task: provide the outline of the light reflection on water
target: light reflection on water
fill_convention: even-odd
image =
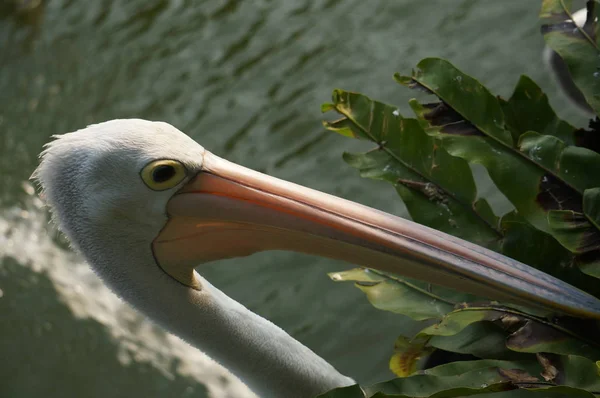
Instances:
[[[0,232],[0,309],[4,323],[0,345],[1,371],[9,382],[0,383],[0,396],[22,397],[31,396],[204,396],[207,389],[214,396],[246,396],[239,384],[206,358],[146,322],[104,289],[79,258],[66,251],[67,244],[46,225],[46,216],[23,186],[37,162],[37,155],[50,135],[74,130],[91,123],[122,117],[139,117],[170,122],[219,155],[249,167],[398,214],[405,212],[389,187],[361,179],[341,161],[342,152],[363,148],[361,144],[322,131],[319,107],[336,87],[359,91],[399,106],[400,113],[410,114],[406,101],[414,94],[392,82],[394,71],[408,72],[422,58],[433,55],[446,58],[506,97],[522,72],[529,75],[549,93],[560,115],[579,122],[582,118],[556,95],[556,90],[541,64],[542,43],[537,23],[538,2],[517,0],[407,1],[293,1],[107,1],[83,2],[52,0],[29,12],[16,13],[6,1],[0,8],[0,172],[2,176]],[[270,253],[203,266],[204,275],[228,294],[290,332],[345,373],[368,383],[388,378],[387,361],[396,335],[409,327],[402,318],[373,310],[355,288],[330,282],[324,273],[346,267],[332,261],[287,253]]]

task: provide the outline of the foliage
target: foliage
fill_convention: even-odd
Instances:
[[[591,121],[589,130],[575,127],[555,114],[542,90],[529,78],[522,75],[509,99],[498,98],[473,77],[466,75],[446,60],[430,57],[421,61],[410,76],[395,74],[397,84],[437,97],[435,102],[409,101],[414,117],[401,116],[397,107],[373,100],[362,94],[335,89],[331,103],[323,104],[322,111],[339,113],[340,119],[323,122],[326,128],[347,137],[370,141],[376,146],[366,153],[345,153],[343,159],[363,177],[391,183],[414,221],[491,249],[560,278],[598,297],[600,292],[600,210],[600,121]],[[321,397],[469,397],[594,397],[600,395],[598,326],[594,320],[547,317],[530,309],[498,303],[378,271],[361,268],[329,274],[334,281],[352,281],[376,308],[428,322],[414,337],[398,337],[390,361],[390,369],[400,378],[368,387],[353,386],[328,392]],[[542,0],[542,32],[548,45],[562,57],[575,83],[596,115],[600,114],[600,7],[596,1],[588,1],[588,19],[581,29],[570,20],[569,0]],[[473,163],[484,166],[495,186],[515,207],[506,214],[497,215],[485,199],[479,197],[471,169]],[[478,359],[451,363],[427,369],[425,359],[438,349],[467,355]]]

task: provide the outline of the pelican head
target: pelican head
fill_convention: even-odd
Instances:
[[[352,384],[353,380],[338,373],[333,367],[273,324],[251,312],[216,289],[196,272],[195,267],[213,260],[244,256],[267,250],[287,250],[323,256],[427,281],[494,299],[505,300],[568,315],[600,319],[599,300],[551,276],[496,253],[418,224],[339,198],[256,172],[217,157],[175,128],[165,123],[140,120],[113,120],[57,137],[44,150],[41,163],[34,175],[43,189],[43,195],[61,229],[112,290],[147,315],[219,361],[261,395],[299,397],[316,395],[332,388]]]
[[[90,235],[97,235],[97,239],[115,239],[137,242],[151,242],[167,221],[166,207],[169,199],[195,174],[201,171],[204,148],[169,124],[136,119],[110,121],[90,126],[79,131],[53,137],[57,139],[48,144],[42,154],[42,161],[34,176],[43,188],[43,197],[53,213],[55,221],[74,246],[84,252],[89,243],[85,239]]]

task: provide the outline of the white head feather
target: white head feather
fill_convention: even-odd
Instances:
[[[169,124],[138,119],[124,119],[100,123],[72,133],[54,136],[55,140],[47,144],[41,156],[42,160],[32,177],[44,188],[42,196],[54,215],[54,220],[76,248],[88,253],[86,238],[101,233],[104,240],[108,237],[119,240],[119,244],[134,244],[151,241],[158,233],[166,221],[166,205],[171,196],[192,176],[201,170],[205,149],[193,140]],[[154,191],[147,187],[140,177],[140,172],[146,164],[159,159],[175,159],[184,164],[188,172],[188,177],[175,187],[162,191]]]

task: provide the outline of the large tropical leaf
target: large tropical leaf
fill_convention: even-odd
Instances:
[[[378,146],[371,152],[359,154],[345,154],[344,159],[352,166],[360,170],[362,176],[387,181],[393,184],[405,203],[413,219],[417,222],[490,248],[497,247],[501,234],[491,211],[485,200],[477,200],[476,188],[468,163],[461,159],[451,156],[441,147],[438,140],[427,135],[417,120],[403,118],[398,112],[397,108],[371,99],[363,95],[341,90],[334,90],[331,103],[323,106],[324,111],[334,110],[344,116],[339,120],[324,123],[325,127],[346,136],[370,140]]]
[[[373,306],[379,309],[405,315],[417,320],[422,320],[441,317],[453,309],[458,302],[469,300],[472,296],[453,291],[439,286],[430,286],[423,282],[398,277],[378,271],[367,269],[358,268],[348,271],[338,272],[329,274],[333,281],[354,281],[357,288],[364,292]]]
[[[583,210],[583,198],[586,191],[600,186],[600,173],[590,173],[590,170],[600,170],[600,154],[590,149],[565,144],[558,136],[573,142],[577,139],[570,131],[570,127],[556,118],[548,107],[536,100],[520,101],[542,109],[542,121],[538,123],[518,121],[528,115],[523,111],[516,111],[519,97],[526,96],[529,89],[535,96],[540,97],[535,86],[523,78],[512,99],[502,103],[475,79],[462,73],[447,61],[433,58],[421,61],[411,77],[396,75],[396,80],[409,87],[423,87],[438,97],[442,102],[430,104],[423,104],[411,99],[411,106],[429,134],[442,140],[443,145],[451,154],[485,166],[496,185],[530,224],[551,235],[578,257],[574,260],[585,270],[595,269],[597,263],[600,238],[600,230]],[[553,135],[544,135],[534,131],[524,131],[525,127],[541,128]],[[508,113],[506,122],[502,108]],[[488,116],[488,120],[482,119],[482,113]]]
[[[600,297],[600,285],[590,275],[600,279],[600,119],[591,121],[588,129],[578,129],[556,115],[542,90],[528,77],[522,76],[509,100],[496,97],[477,80],[461,72],[445,60],[430,58],[420,62],[411,76],[395,75],[397,83],[437,96],[439,102],[409,101],[417,119],[402,117],[395,106],[384,104],[357,93],[335,90],[331,101],[321,109],[340,113],[341,119],[324,122],[325,127],[348,137],[372,141],[376,146],[366,153],[344,154],[344,160],[366,177],[391,183],[405,203],[412,218],[418,222],[489,248],[554,275]],[[330,392],[323,397],[454,397],[475,396],[497,398],[540,397],[598,397],[600,392],[598,325],[593,321],[568,318],[552,318],[530,309],[486,301],[450,290],[366,269],[329,274],[335,281],[353,281],[376,308],[410,316],[416,320],[437,320],[412,337],[400,336],[395,343],[389,367],[399,378],[362,389],[354,386]],[[598,114],[600,107],[599,7],[597,1],[587,1],[588,18],[583,28],[576,27],[570,19],[570,0],[542,0],[543,31],[547,42],[565,61],[573,79],[592,109]],[[497,216],[486,201],[479,199],[468,163],[484,165],[496,187],[514,204],[514,211]],[[479,361],[454,362],[423,371],[426,360],[436,349],[483,358]]]
[[[499,252],[540,269],[582,288],[588,288],[600,292],[600,287],[590,282],[576,269],[564,265],[574,262],[574,255],[556,243],[552,237],[534,228],[518,214],[513,212],[499,219],[484,199],[478,199],[471,172],[465,160],[450,155],[440,146],[446,143],[445,139],[428,135],[423,128],[431,123],[453,124],[458,116],[452,109],[438,104],[429,108],[416,104],[420,111],[421,124],[417,120],[401,117],[396,107],[372,100],[366,96],[341,90],[334,90],[332,97],[332,102],[323,106],[323,111],[335,111],[342,115],[341,119],[331,122],[323,122],[326,128],[349,137],[369,140],[377,146],[367,153],[344,154],[344,160],[359,171],[363,177],[386,181],[392,184],[405,203],[413,220]],[[527,175],[520,172],[519,164],[513,165],[503,157],[504,153],[502,148],[488,151],[494,156],[486,158],[504,167],[505,172],[499,174],[517,195],[536,200],[537,196],[553,198],[550,193],[542,193],[535,185],[528,197],[521,186],[516,188],[510,184],[516,179],[511,172],[527,180]],[[551,130],[550,125],[558,126],[551,131],[563,131],[566,136],[571,129],[557,119],[550,109],[546,111],[547,129]],[[494,114],[502,118],[502,111],[495,97],[489,95],[488,102],[496,104]],[[522,162],[527,159],[514,149],[517,161]],[[533,176],[547,180],[542,171]],[[513,100],[505,107],[515,107],[517,103]],[[504,131],[504,139],[510,140],[510,133]],[[514,116],[515,126],[522,118]],[[483,92],[483,88],[479,84],[476,91]],[[482,145],[486,146],[486,137],[482,137]],[[539,217],[547,217],[542,209]],[[410,80],[409,84],[419,84]],[[427,127],[430,132],[435,127]]]
[[[513,142],[518,142],[520,135],[530,131],[534,131],[541,134],[553,136],[570,145],[576,145],[577,141],[576,133],[577,129],[567,122],[559,118],[551,107],[548,98],[537,84],[527,76],[522,75],[508,102],[500,98],[498,99],[503,110],[506,128],[510,131],[513,138]]]
[[[473,326],[482,323],[496,326],[496,330],[488,326],[479,336],[485,336],[504,335],[503,342],[509,350],[525,353],[542,353],[573,354],[588,358],[593,361],[600,359],[600,342],[585,332],[594,329],[593,323],[587,325],[576,322],[569,324],[561,325],[521,312],[510,309],[490,306],[472,306],[468,305],[449,313],[439,322],[424,329],[416,336],[420,338],[435,336],[443,337],[458,336],[466,331],[470,332],[467,336],[478,336],[470,330]],[[466,344],[464,338],[454,339],[440,347],[444,339],[437,343],[430,339],[430,344],[434,343],[437,347],[456,352],[462,352],[474,354],[483,353],[482,357],[490,358],[489,350],[479,348],[479,352],[474,352],[472,347]],[[469,345],[480,344],[474,337],[466,340]],[[496,346],[497,351],[506,356],[506,352]]]
[[[473,396],[494,398],[547,397],[577,397],[594,398],[600,391],[600,387],[596,364],[590,360],[572,355],[557,359],[552,365],[533,361],[506,361],[488,360],[461,362],[455,362],[437,367],[409,377],[400,378],[361,389],[356,386],[336,389],[319,397],[326,398],[405,397],[403,398],[424,397],[432,398]],[[554,380],[548,382],[544,376],[548,366],[556,366],[558,372]]]
[[[410,102],[418,118],[427,123],[426,132],[442,140],[444,147],[452,154],[474,163],[483,164],[498,187],[528,221],[543,231],[550,232],[547,220],[547,211],[555,209],[580,211],[583,191],[600,185],[600,174],[584,172],[588,170],[600,169],[600,154],[585,148],[567,145],[557,137],[530,131],[525,132],[514,139],[515,131],[511,133],[507,128],[500,101],[475,79],[461,72],[446,60],[430,58],[420,62],[412,76],[395,75],[397,81],[410,87],[423,86],[437,96],[442,102],[431,104],[422,104],[415,100]]]
[[[586,171],[599,169],[600,157],[593,151],[577,146],[577,129],[556,117],[540,89],[524,76],[509,101],[503,101],[493,96],[476,80],[465,75],[445,61],[434,59],[419,63],[420,69],[411,78],[396,76],[397,80],[410,87],[420,87],[439,97],[443,102],[428,104],[410,101],[418,119],[403,118],[395,107],[372,100],[361,94],[335,90],[332,103],[324,105],[323,111],[334,110],[342,115],[342,119],[323,123],[327,128],[349,137],[369,140],[377,145],[373,150],[363,154],[344,154],[344,160],[360,171],[362,176],[392,183],[417,221],[493,249],[548,272],[592,292],[599,292],[598,285],[570,265],[577,263],[590,275],[599,275],[600,265],[596,260],[600,247],[599,177]],[[510,396],[593,396],[589,391],[599,379],[596,369],[590,374],[590,362],[600,359],[600,344],[588,333],[596,330],[595,325],[573,320],[550,321],[528,309],[509,308],[493,303],[474,303],[478,298],[365,268],[330,274],[335,281],[353,281],[376,308],[410,316],[417,320],[441,318],[439,322],[424,329],[414,338],[399,337],[389,364],[393,372],[402,377],[367,389],[367,396],[442,397],[477,395],[496,396],[510,389]],[[543,369],[534,374],[524,365],[500,372],[498,368],[468,369],[452,376],[418,371],[418,362],[436,349],[473,355],[482,358],[510,360],[518,364],[536,363]],[[516,210],[498,218],[485,201],[479,200],[466,161],[484,164],[501,191],[515,204]],[[583,386],[580,379],[569,379],[574,369],[584,368],[592,385]],[[537,108],[541,116],[536,121],[526,120],[525,107]],[[348,388],[335,393],[362,396],[360,389]],[[492,118],[480,117],[472,108]],[[456,170],[461,172],[462,181],[456,179]],[[515,186],[521,178],[524,186]]]

